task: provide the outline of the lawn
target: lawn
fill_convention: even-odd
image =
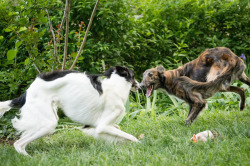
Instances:
[[[129,144],[107,144],[100,140],[96,140],[83,134],[73,125],[68,123],[65,119],[60,121],[58,129],[54,134],[35,141],[27,147],[27,152],[32,156],[29,157],[18,154],[10,144],[0,144],[0,165],[8,166],[9,165],[42,165],[46,166],[53,165],[122,165],[180,165],[250,165],[250,108],[248,102],[248,107],[243,111],[239,111],[235,106],[231,109],[224,106],[209,107],[201,113],[196,121],[192,125],[188,127],[184,125],[187,112],[185,108],[179,110],[170,115],[162,114],[153,115],[149,113],[141,113],[133,118],[127,114],[119,125],[121,129],[138,137],[142,134],[144,134],[140,144],[133,143]],[[209,129],[213,129],[218,131],[220,135],[217,139],[209,141],[205,143],[194,143],[189,140],[193,134]]]

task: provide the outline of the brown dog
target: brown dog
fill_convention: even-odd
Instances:
[[[230,49],[223,47],[217,47],[219,48],[208,49],[201,54],[198,58],[176,69],[172,70],[165,71],[164,67],[160,66],[146,70],[143,75],[143,80],[140,87],[147,87],[147,92],[146,96],[149,97],[153,94],[153,90],[162,89],[168,93],[174,95],[179,98],[185,101],[189,104],[190,108],[188,116],[186,120],[186,124],[191,124],[196,118],[203,108],[205,107],[206,103],[205,99],[206,99],[214,95],[217,91],[224,92],[234,92],[240,95],[241,99],[240,110],[243,110],[245,106],[245,93],[243,88],[231,86],[234,80],[239,80],[245,83],[250,87],[250,79],[245,75],[244,71],[246,67],[242,59],[236,56]]]

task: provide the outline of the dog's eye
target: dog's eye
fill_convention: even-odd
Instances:
[[[148,72],[148,76],[151,77],[154,75],[150,73],[149,74]]]

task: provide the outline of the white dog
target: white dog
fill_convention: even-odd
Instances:
[[[82,131],[97,138],[103,138],[109,141],[128,141],[139,142],[137,138],[120,130],[115,124],[116,120],[126,111],[124,105],[128,98],[130,90],[137,90],[139,86],[138,82],[134,78],[134,73],[126,67],[118,66],[111,68],[102,75],[89,75],[85,73],[81,73],[76,71],[60,71],[39,75],[23,95],[16,99],[3,102],[0,102],[0,116],[12,108],[21,107],[19,119],[15,117],[12,121],[12,123],[15,129],[22,133],[21,138],[14,143],[16,151],[25,155],[28,155],[25,148],[29,143],[43,136],[53,133],[58,123],[57,108],[61,108],[70,119],[85,126]]]

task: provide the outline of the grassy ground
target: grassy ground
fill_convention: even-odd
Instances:
[[[27,148],[27,152],[33,157],[28,157],[18,154],[13,147],[7,144],[0,144],[0,165],[8,166],[9,165],[42,165],[46,166],[53,165],[123,165],[206,165],[250,165],[250,107],[248,106],[244,111],[240,111],[233,109],[227,111],[219,109],[206,110],[201,113],[197,120],[189,127],[184,125],[187,114],[187,110],[179,111],[178,115],[174,114],[170,116],[162,115],[152,116],[148,112],[137,116],[135,120],[126,115],[120,124],[121,129],[138,137],[140,134],[144,134],[144,138],[141,139],[141,144],[132,143],[130,144],[121,144],[117,145],[111,144],[107,144],[102,141],[94,139],[83,134],[79,130],[73,129],[67,129],[59,130],[54,134],[33,142]],[[189,140],[194,133],[209,129],[215,129],[220,133],[220,137],[214,140],[209,141],[205,143],[199,143],[195,144]]]

